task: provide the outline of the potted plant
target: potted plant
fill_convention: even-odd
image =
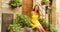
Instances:
[[[28,16],[21,14],[17,14],[16,21],[16,23],[18,23],[22,25],[22,27],[29,27],[30,25],[30,18]]]
[[[34,29],[30,28],[30,18],[28,16],[21,14],[17,14],[17,16],[15,20],[15,23],[14,24],[10,24],[8,28],[9,31],[10,29],[10,32],[20,32],[18,31],[22,32],[20,31],[27,32],[33,32],[33,30]]]
[[[21,27],[21,25],[19,24],[10,24],[8,28],[9,32],[19,32],[19,30]]]
[[[24,32],[33,32],[32,28],[30,28],[30,18],[28,16],[21,14],[17,14],[16,21],[16,23],[19,23],[21,25],[24,30]]]
[[[44,19],[40,17],[39,19],[38,19],[41,24],[43,24]]]
[[[49,22],[48,24],[46,20],[44,20],[42,25],[46,31],[49,31]]]
[[[41,3],[43,5],[44,5],[48,4],[49,0],[42,0]]]
[[[20,0],[10,0],[9,4],[11,8],[16,8],[22,6],[22,1]]]
[[[50,32],[57,32],[57,30],[52,26],[54,25],[50,24]]]
[[[45,30],[48,31],[49,29],[49,23],[47,23],[47,21],[45,19],[41,18],[39,18],[39,21]]]

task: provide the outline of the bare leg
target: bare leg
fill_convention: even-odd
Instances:
[[[43,28],[42,26],[39,26],[43,32],[46,32]]]
[[[46,32],[41,25],[40,28],[41,28],[43,32]]]
[[[42,28],[44,27],[37,26],[39,27],[35,27],[40,31],[38,32],[44,32],[46,31]]]
[[[42,31],[40,27],[35,27],[37,28],[39,32],[43,32]]]

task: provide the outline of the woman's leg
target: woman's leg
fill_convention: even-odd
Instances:
[[[44,32],[46,32],[42,26],[40,26],[41,30]]]
[[[39,32],[42,32],[41,28],[38,26],[39,27],[35,27],[37,28]]]
[[[40,31],[38,32],[44,32],[46,31],[42,28],[44,27],[37,26],[39,27],[35,27]]]

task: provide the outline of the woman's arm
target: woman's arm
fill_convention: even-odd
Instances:
[[[43,14],[40,10],[39,12],[40,16],[43,16]]]

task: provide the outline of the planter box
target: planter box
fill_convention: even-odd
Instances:
[[[22,28],[18,31],[21,32],[33,32],[33,29],[32,28],[24,27],[26,28]]]

